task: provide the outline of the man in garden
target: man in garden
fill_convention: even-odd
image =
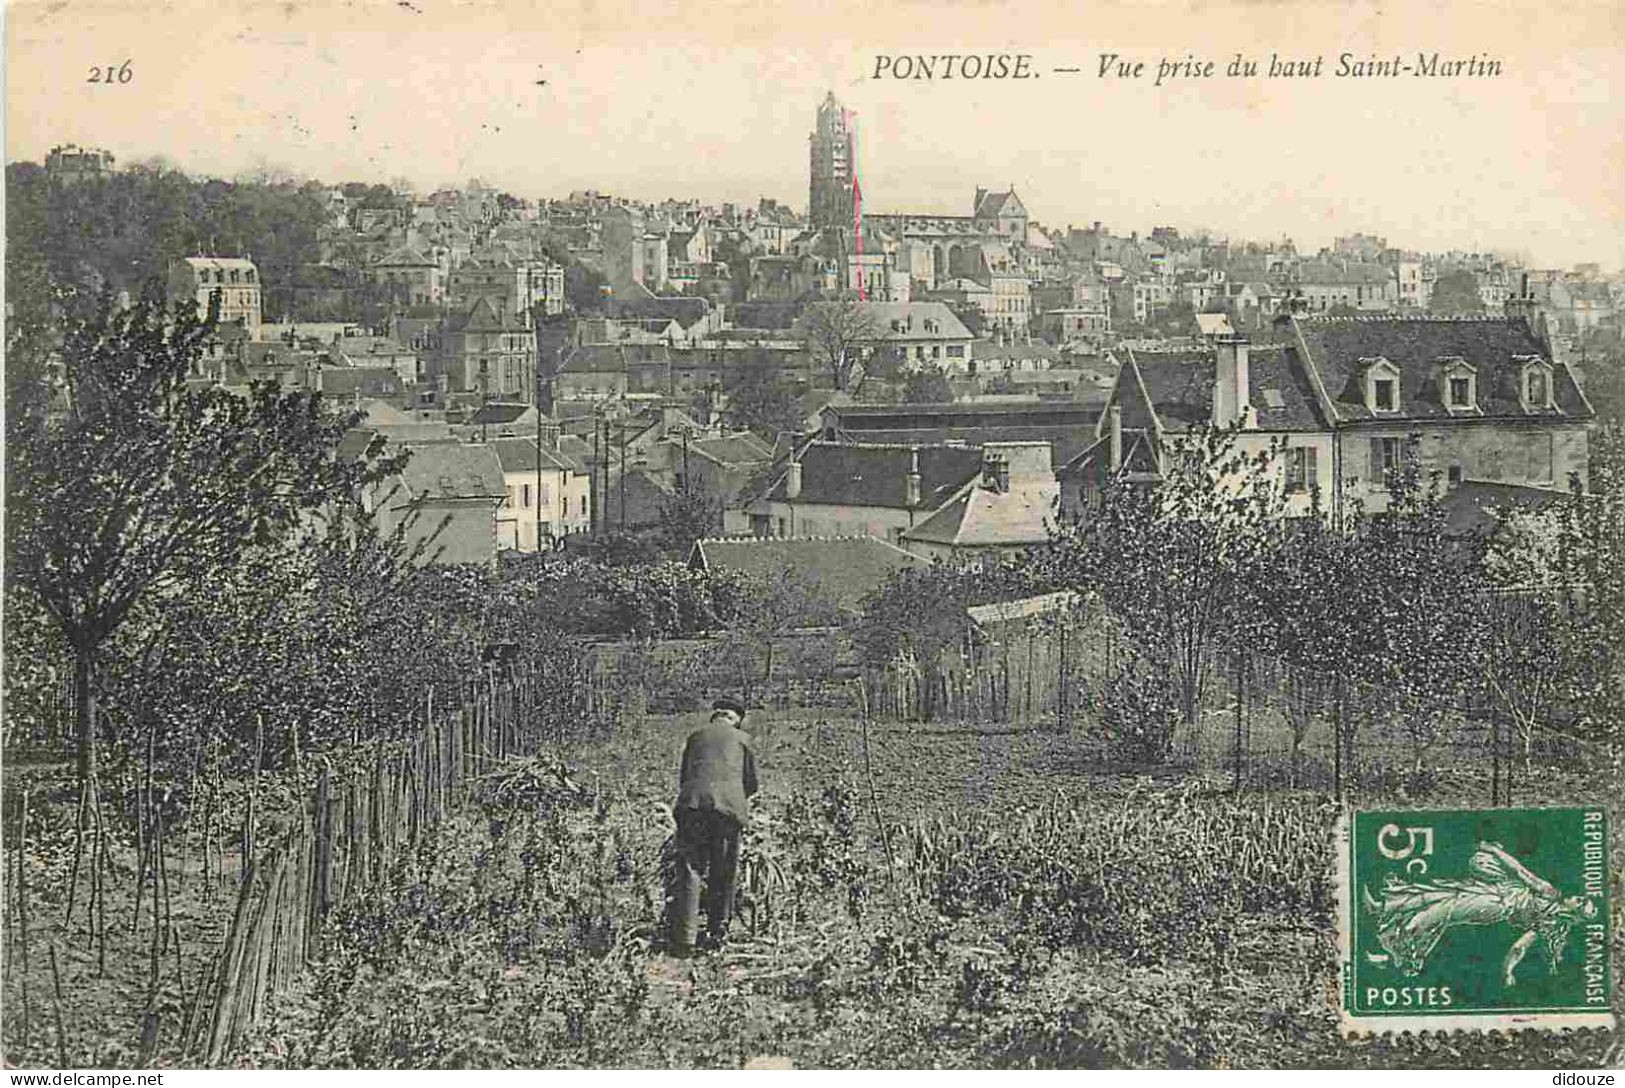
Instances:
[[[731,698],[716,699],[710,721],[688,737],[681,762],[679,795],[676,806],[678,864],[671,930],[671,951],[680,957],[691,954],[696,943],[701,882],[706,885],[707,944],[717,946],[727,934],[736,889],[741,829],[749,814],[749,799],[759,788],[749,735],[740,729],[745,713],[744,705]]]

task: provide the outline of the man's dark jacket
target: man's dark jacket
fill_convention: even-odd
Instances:
[[[754,756],[746,733],[725,722],[713,721],[692,733],[687,740],[682,760],[677,808],[715,811],[732,817],[742,824],[748,817],[749,808],[748,799],[758,788]]]

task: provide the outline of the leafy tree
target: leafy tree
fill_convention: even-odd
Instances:
[[[871,310],[854,300],[840,299],[814,302],[808,305],[796,325],[797,335],[805,341],[817,368],[826,372],[837,390],[846,391],[855,374],[860,373],[869,347],[879,337],[881,330]]]
[[[1178,299],[1168,305],[1166,310],[1152,316],[1148,323],[1149,328],[1156,333],[1173,336],[1188,335],[1195,326],[1195,309],[1188,301]]]
[[[400,735],[413,727],[415,704],[429,685],[450,683],[467,671],[466,655],[477,634],[446,621],[448,602],[462,615],[483,618],[478,596],[454,597],[444,591],[442,570],[418,571],[403,529],[383,538],[356,501],[338,501],[289,537],[246,549],[234,565],[188,587],[185,593],[148,596],[107,643],[100,672],[109,735],[139,741],[145,732],[158,765],[176,775],[199,763],[245,765],[260,739],[269,765],[297,766],[302,751],[329,750],[362,739]],[[108,764],[116,776],[119,760],[146,746],[132,742],[110,748]]]
[[[565,266],[565,299],[568,306],[577,313],[596,313],[602,311],[609,289],[608,281],[601,273],[577,260],[571,259]]]
[[[713,252],[714,260],[727,266],[728,270],[727,284],[729,301],[743,301],[749,297],[750,279],[750,243],[726,235],[716,245]]]
[[[1436,279],[1430,300],[1429,308],[1431,313],[1442,316],[1450,316],[1482,313],[1484,308],[1476,277],[1470,270],[1458,269],[1442,274]]]
[[[800,429],[801,420],[791,388],[781,369],[766,351],[753,350],[741,364],[730,369],[724,376],[722,387],[725,403],[722,413],[724,421],[732,428],[747,429],[769,436],[776,436],[780,431]]]
[[[326,414],[314,396],[257,384],[244,399],[217,387],[190,383],[216,329],[216,310],[201,320],[187,303],[170,312],[155,288],[122,311],[106,298],[92,304],[66,297],[60,329],[13,329],[7,360],[20,374],[8,382],[12,413],[6,437],[9,573],[39,599],[73,652],[81,776],[93,791],[97,765],[94,725],[98,654],[142,602],[177,597],[238,563],[249,550],[284,538],[324,504],[350,496],[394,466],[379,461],[377,447],[354,459],[338,458],[336,448],[357,417]]]
[[[668,552],[680,560],[686,558],[695,541],[715,534],[721,530],[723,510],[722,502],[700,481],[685,477],[671,494],[662,499],[659,511],[660,530]]]
[[[1338,621],[1346,604],[1346,575],[1353,561],[1348,536],[1327,523],[1316,495],[1314,514],[1293,524],[1277,540],[1277,547],[1257,588],[1270,626],[1265,647],[1279,658],[1283,671],[1286,717],[1292,740],[1292,774],[1296,777],[1307,732],[1323,708],[1343,694],[1334,683],[1348,651],[1347,636]]]
[[[1616,754],[1625,738],[1625,424],[1610,422],[1594,430],[1589,437],[1589,480],[1574,480],[1569,498],[1557,508],[1554,581],[1569,588],[1575,607],[1568,613],[1576,674],[1573,699],[1588,732],[1615,745]]]
[[[1399,720],[1412,741],[1418,773],[1426,751],[1436,739],[1444,719],[1475,680],[1473,654],[1482,586],[1481,541],[1456,539],[1447,531],[1446,513],[1437,479],[1423,480],[1413,440],[1400,470],[1390,475],[1388,506],[1378,515],[1356,506],[1347,524],[1350,545],[1341,566],[1340,614],[1334,614],[1332,626],[1348,640],[1344,668],[1359,678],[1371,704]],[[1345,728],[1345,740],[1353,741],[1355,722]]]
[[[1592,333],[1583,344],[1584,387],[1586,395],[1595,410],[1600,423],[1625,423],[1625,346],[1618,332],[1610,330],[1608,334]]]
[[[738,588],[738,605],[728,626],[729,638],[735,645],[736,652],[732,656],[738,662],[763,663],[760,677],[742,664],[738,687],[748,704],[755,699],[758,689],[771,686],[777,644],[794,628],[832,623],[838,619],[838,611],[806,574],[786,564],[762,574],[743,577]]]
[[[559,235],[549,234],[542,237],[541,246],[543,253],[551,260],[564,267],[565,299],[568,309],[576,313],[601,313],[608,294],[608,281],[598,270],[582,262],[571,253],[566,242]]]
[[[883,667],[900,654],[913,655],[916,660],[931,662],[943,648],[961,644],[969,629],[968,606],[1014,599],[1053,588],[1052,569],[1043,563],[990,558],[964,566],[903,567],[864,599],[861,615],[851,623],[853,638],[863,661],[872,667]]]
[[[103,288],[137,293],[148,280],[165,275],[171,261],[202,252],[251,256],[260,269],[265,313],[284,313],[291,304],[293,279],[298,268],[318,262],[318,238],[328,215],[324,189],[291,183],[235,183],[212,179],[198,182],[163,164],[137,165],[113,174],[67,186],[51,186],[36,164],[16,163],[7,166],[7,294],[18,315],[47,306],[53,284],[95,293]]]
[[[953,399],[948,377],[941,367],[927,366],[909,373],[905,380],[900,399],[903,404],[937,404],[949,402]]]
[[[1108,485],[1100,509],[1085,521],[1061,528],[1052,558],[1058,578],[1083,593],[1097,592],[1111,614],[1137,639],[1140,658],[1175,681],[1181,721],[1196,727],[1215,648],[1223,642],[1254,635],[1254,578],[1281,525],[1280,496],[1273,486],[1253,483],[1268,477],[1275,453],[1271,448],[1249,453],[1238,441],[1239,429],[1203,427],[1168,437],[1161,480],[1153,488],[1116,480]]]

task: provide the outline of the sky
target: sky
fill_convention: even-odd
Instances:
[[[125,163],[161,156],[187,172],[232,178],[264,169],[332,182],[408,180],[423,191],[477,177],[524,198],[559,197],[586,187],[638,199],[752,203],[764,196],[806,207],[808,138],[818,103],[831,91],[858,115],[860,168],[866,211],[969,214],[975,187],[1015,187],[1034,218],[1054,228],[1100,221],[1120,234],[1166,225],[1238,239],[1292,239],[1310,251],[1359,230],[1406,248],[1521,253],[1543,268],[1594,260],[1613,270],[1625,263],[1625,5],[1613,0],[1448,0],[1442,3],[1245,0],[888,3],[820,0],[781,5],[723,0],[551,0],[547,3],[416,0],[125,3],[27,0],[6,7],[6,159],[41,161],[54,144],[104,147]],[[878,57],[970,52],[1028,55],[1037,79],[875,79]],[[1500,62],[1500,76],[1337,78],[1337,57],[1415,60],[1434,54]],[[1214,76],[1153,84],[1161,58],[1215,61]],[[1322,61],[1320,77],[1268,77],[1269,58]],[[1102,53],[1147,63],[1141,78],[1100,77]],[[90,82],[91,69],[128,62],[128,82]],[[1256,78],[1223,75],[1237,53],[1260,64]]]

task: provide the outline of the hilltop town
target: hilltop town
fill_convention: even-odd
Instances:
[[[86,283],[133,293],[142,277],[161,276],[172,298],[220,299],[218,339],[198,380],[238,388],[269,379],[365,414],[363,427],[414,453],[412,472],[462,483],[435,496],[457,511],[440,556],[459,562],[563,546],[567,538],[656,533],[682,499],[706,493],[680,544],[707,536],[871,535],[922,555],[1019,548],[1040,538],[1056,503],[1074,513],[1106,476],[1132,462],[1155,474],[1158,437],[1197,418],[1247,425],[1288,445],[1297,492],[1332,478],[1381,503],[1381,468],[1418,427],[1429,432],[1427,466],[1456,486],[1561,490],[1586,467],[1585,433],[1597,410],[1616,406],[1625,279],[1587,263],[1570,269],[1528,267],[1489,252],[1418,252],[1384,238],[1354,232],[1311,254],[1291,243],[1044,222],[1013,187],[967,186],[963,215],[911,214],[862,189],[854,116],[831,95],[817,106],[809,136],[807,211],[765,196],[755,207],[672,199],[651,205],[584,190],[559,198],[516,196],[484,182],[419,195],[403,184],[196,180],[151,163],[119,170],[107,152],[59,146],[43,165],[11,164],[11,201],[56,209],[115,201],[143,221],[103,221],[42,255]],[[971,449],[1015,466],[1005,486],[1034,500],[997,532],[965,524],[965,489],[999,485]],[[52,245],[23,235],[12,246]]]
[[[1054,223],[1010,180],[967,176],[950,215],[899,206],[866,180],[855,115],[832,94],[808,103],[811,126],[751,152],[807,159],[806,193],[742,204],[514,192],[483,180],[425,193],[396,179],[213,178],[73,144],[7,167],[4,794],[7,947],[0,1058],[37,1068],[1352,1066],[1593,1067],[1618,1056],[1619,949],[1602,869],[1623,869],[1603,799],[1625,795],[1625,273],[1476,251],[1424,252],[1353,222],[1322,249],[1156,224]]]

